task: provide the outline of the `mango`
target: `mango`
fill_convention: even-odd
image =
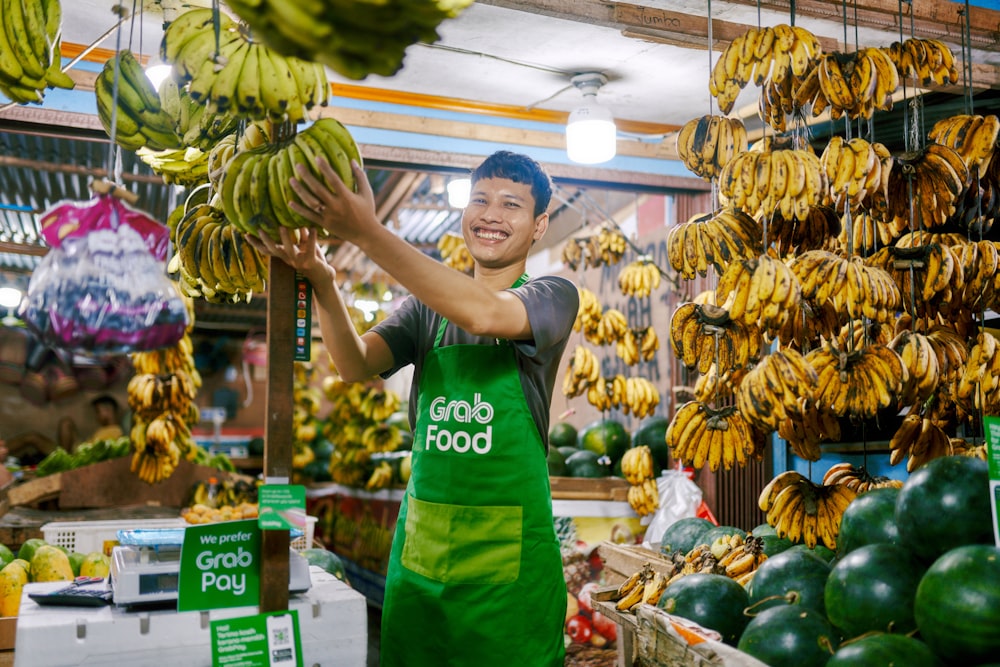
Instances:
[[[30,538],[23,543],[19,549],[17,556],[20,559],[30,562],[35,552],[39,547],[47,544],[42,538]]]
[[[47,544],[37,548],[31,560],[30,573],[32,581],[37,582],[62,581],[72,581],[74,577],[68,554],[56,547]]]
[[[101,552],[92,552],[87,554],[81,564],[79,574],[81,576],[107,578],[110,568],[110,558]]]
[[[23,567],[18,564],[12,563],[0,570],[0,617],[12,617],[18,615],[23,586],[28,582],[28,576]]]

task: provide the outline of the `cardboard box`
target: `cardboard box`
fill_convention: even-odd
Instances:
[[[16,639],[17,617],[5,617],[0,619],[0,650],[10,650],[14,649]]]

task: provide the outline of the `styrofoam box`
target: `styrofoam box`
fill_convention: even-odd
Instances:
[[[24,587],[17,627],[14,667],[108,666],[123,667],[212,667],[210,621],[258,614],[257,606],[197,612],[177,612],[172,610],[130,611],[111,605],[101,608],[40,606],[28,597],[28,593],[55,590],[65,583],[30,583]],[[318,567],[311,566],[312,588],[305,593],[291,596],[288,606],[298,613],[304,667],[365,667],[367,660],[367,610],[364,596]]]

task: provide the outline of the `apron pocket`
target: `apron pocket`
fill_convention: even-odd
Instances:
[[[467,506],[435,503],[419,500],[411,495],[407,498],[408,507],[405,522],[405,540],[401,555],[401,565],[430,579],[447,584],[509,584],[517,580],[520,566],[522,533],[522,508],[518,506]]]

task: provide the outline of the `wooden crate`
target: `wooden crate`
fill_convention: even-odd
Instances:
[[[607,583],[616,585],[622,582],[648,562],[654,570],[668,576],[672,575],[676,568],[670,559],[658,551],[654,551],[638,545],[626,545],[605,541],[598,545],[597,552],[604,564],[604,572]]]
[[[553,476],[550,480],[552,498],[558,500],[592,500],[626,502],[629,485],[624,479],[617,477],[589,478],[581,478]]]

